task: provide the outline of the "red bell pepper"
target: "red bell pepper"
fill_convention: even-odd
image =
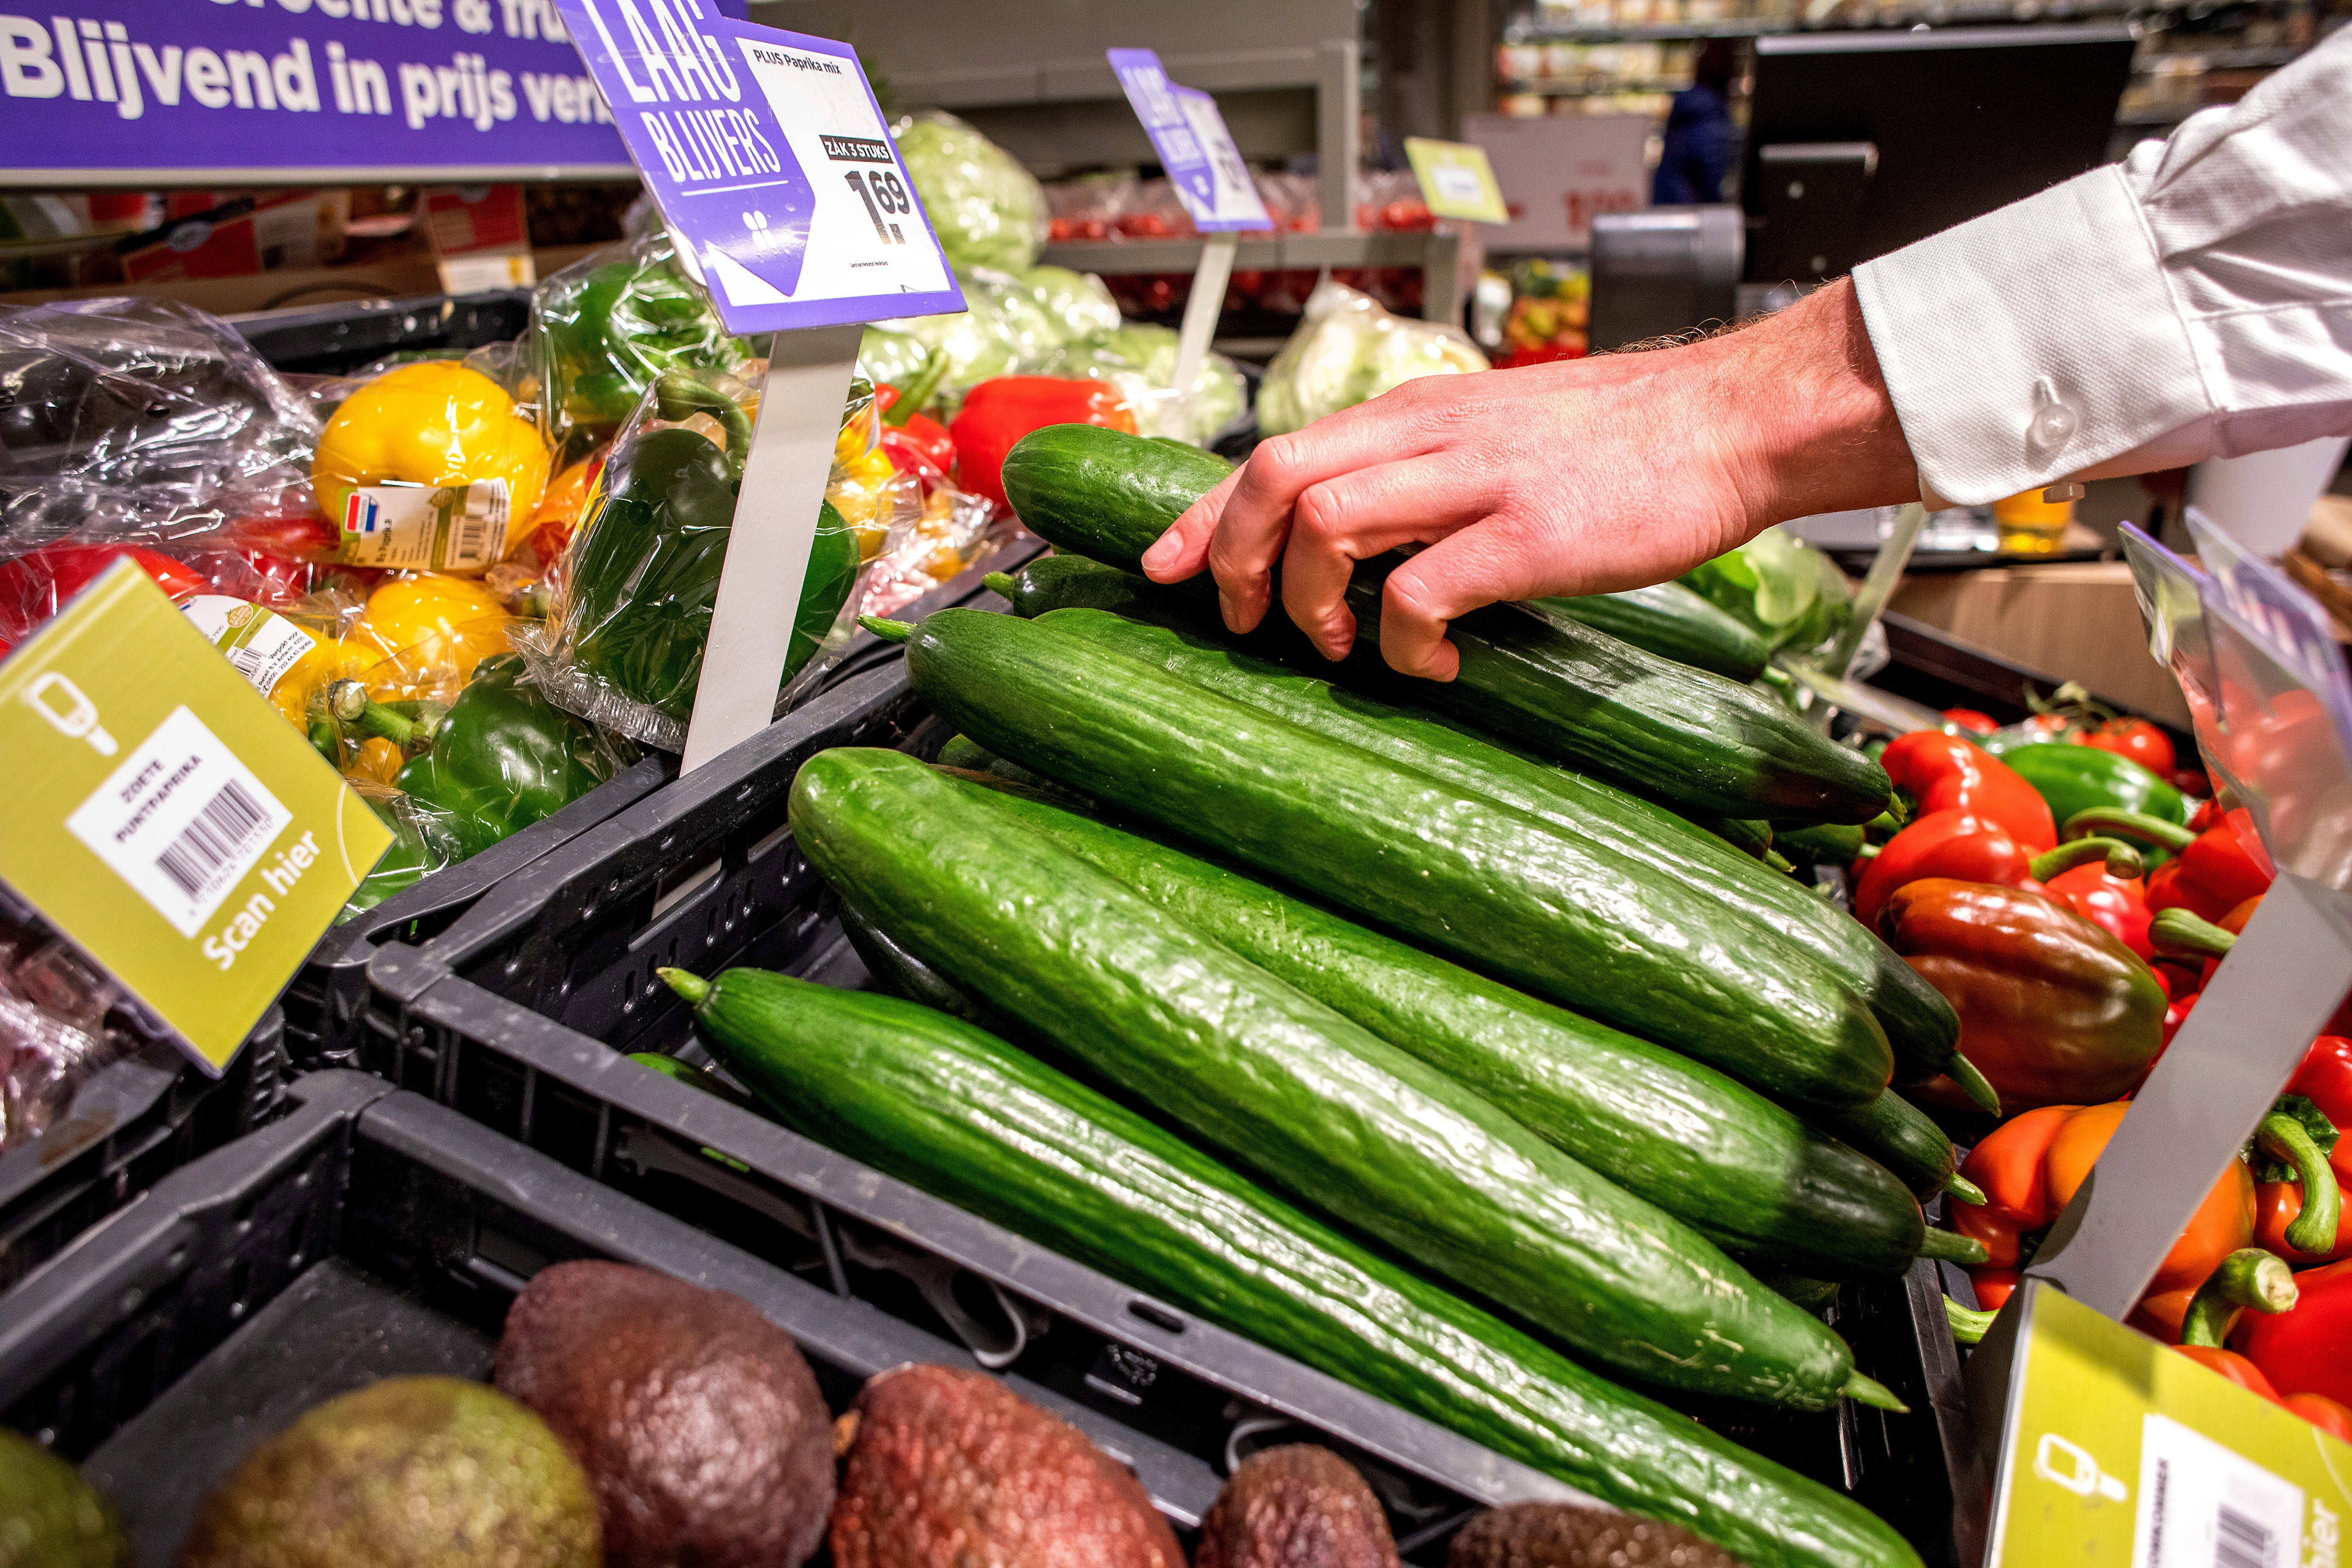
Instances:
[[[2001,825],[2025,849],[2037,854],[2057,844],[2055,826],[2047,803],[2030,784],[1997,758],[1964,740],[1935,731],[1920,731],[1899,737],[1888,745],[1879,760],[1895,784],[1911,797],[1916,816],[1960,807]]]
[[[2231,1344],[2252,1362],[2284,1394],[2318,1394],[2339,1403],[2352,1403],[2352,1259],[2296,1273],[2298,1299],[2294,1306],[2276,1315],[2246,1315],[2231,1335]]]
[[[2177,770],[2175,745],[2161,729],[2145,719],[2116,716],[2074,736],[2076,742],[2125,756],[2168,778]]]
[[[2339,1034],[2318,1036],[2284,1092],[2305,1098],[2342,1132],[2352,1133],[2352,1039]],[[2352,1183],[2352,1134],[2340,1138],[2328,1157],[2340,1183]]]
[[[1899,887],[1886,900],[1878,923],[1888,943],[1953,1005],[1960,1021],[1959,1050],[2011,1110],[2110,1100],[2136,1085],[2158,1047],[2168,998],[2147,968],[2117,938],[2052,899],[2017,889],[1930,878]],[[1954,1087],[1939,1079],[1920,1087],[1920,1092],[1943,1103],[1963,1104]]]
[[[1000,507],[1010,507],[1003,489],[1001,472],[1004,457],[1020,438],[1039,428],[1060,424],[1090,424],[1137,434],[1134,416],[1117,388],[1100,381],[1038,376],[1006,376],[985,381],[971,389],[950,428],[956,454],[956,478],[962,488],[985,496]]]
[[[2064,900],[2077,913],[2112,933],[2144,962],[2156,956],[2149,937],[2151,912],[2147,905],[2145,882],[2137,873],[2137,857],[2123,860],[2111,854],[2091,863],[2080,865],[2047,879],[2047,892]],[[2076,843],[2116,842],[2089,839]]]
[[[2145,814],[2108,810],[2085,811],[2070,819],[2066,829],[2116,834],[2146,841],[2176,854],[2149,879],[2147,901],[2152,913],[2173,908],[2185,908],[2206,921],[2220,921],[2231,909],[2268,889],[2275,872],[2254,828],[2250,812],[2241,808],[2221,814],[2216,825],[2199,834]]]
[[[2221,1374],[2231,1382],[2275,1404],[2284,1404],[2277,1391],[2254,1363],[2245,1356],[2222,1348],[2182,1345],[2174,1347],[2178,1352]]]
[[[887,384],[876,387],[876,405],[881,415],[880,442],[895,459],[909,453],[944,476],[954,465],[955,447],[948,428],[919,410],[937,384],[934,364],[943,371],[947,356],[934,349],[932,357],[904,394],[897,386]]]
[[[2282,1400],[2285,1407],[2342,1441],[2352,1444],[2352,1408],[2321,1394],[2303,1393],[2285,1395]]]
[[[213,591],[210,582],[186,563],[155,551],[133,546],[52,545],[27,552],[0,565],[0,637],[14,644],[56,614],[60,607],[122,557],[132,559],[176,604]]]
[[[1942,710],[1941,716],[1948,724],[1963,733],[1977,734],[1990,734],[1999,728],[1998,722],[1989,715],[1978,710],[1962,706]]]
[[[1945,878],[2063,895],[2044,887],[2045,879],[2085,873],[2104,878],[2108,861],[2128,878],[2137,878],[2137,855],[2119,840],[2095,838],[2062,845],[2036,856],[2026,848],[2000,823],[1965,808],[1952,807],[1927,813],[1899,831],[1870,861],[1856,884],[1853,912],[1867,925],[1874,926],[1887,897],[1901,885],[1927,878]],[[2099,919],[2088,910],[2078,910],[2088,918]],[[2140,918],[2143,937],[2147,917]]]
[[[2174,960],[2201,960],[2203,967],[2198,988],[2202,991],[2231,950],[2262,900],[2259,894],[2226,914],[2219,923],[2206,921],[2179,907],[2158,911],[2151,921],[2150,939],[2160,952]],[[2352,1037],[2352,995],[2348,995],[2323,1026],[2323,1035]]]

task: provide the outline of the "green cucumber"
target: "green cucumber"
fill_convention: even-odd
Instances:
[[[949,608],[914,629],[905,659],[912,685],[940,713],[990,751],[1454,956],[1570,1007],[1684,1051],[1761,1089],[1813,1106],[1859,1107],[1883,1089],[1893,1069],[1885,1037],[1867,1008],[1819,960],[1602,843],[1565,834],[1507,805],[1283,721],[1038,620]]]
[[[1357,622],[1358,653],[1339,667],[1344,679],[1386,691],[1408,687],[1415,697],[1486,728],[1501,731],[1552,758],[1657,795],[1681,811],[1730,817],[1864,822],[1885,808],[1892,784],[1876,763],[1819,734],[1785,706],[1735,681],[1650,654],[1570,619],[1552,619],[1518,603],[1488,605],[1454,620],[1449,635],[1461,658],[1452,681],[1402,680],[1386,667],[1377,649],[1383,582],[1401,556],[1360,563],[1346,595]],[[1097,427],[1059,425],[1031,433],[1008,452],[1003,469],[1006,492],[1025,525],[1059,547],[1130,572],[1168,525],[1228,470],[1213,456]],[[1285,637],[1275,646],[1328,668],[1297,638]]]
[[[1847,914],[1787,877],[1727,849],[1724,843],[1669,811],[1604,784],[1534,761],[1423,713],[1386,704],[1240,652],[1221,634],[1181,631],[1096,611],[1045,612],[1045,623],[1164,669],[1195,686],[1538,817],[1552,827],[1599,844],[1678,884],[1692,896],[1745,916],[1753,925],[1743,937],[1758,952],[1790,943],[1822,962],[1873,1009],[1893,1047],[1901,1082],[1923,1081],[1948,1070],[1959,1027],[1952,1006],[1883,942]],[[1717,1062],[1725,1070],[1746,1079],[1739,1067]]]
[[[1921,1247],[1925,1225],[1914,1196],[1880,1164],[1806,1129],[1796,1117],[1719,1073],[1671,1051],[1560,1010],[1211,863],[1016,791],[999,808],[1041,837],[1078,857],[1171,915],[1490,1100],[1542,1138],[1740,1256],[1768,1258],[1797,1272],[1839,1279],[1882,1277],[1906,1268]]]
[[[1529,602],[1549,616],[1567,616],[1660,657],[1702,668],[1743,684],[1755,679],[1769,661],[1770,647],[1756,632],[1694,590],[1677,582],[1668,582],[1632,590],[1572,597],[1549,597]]]
[[[1259,1189],[1164,1131],[978,1029],[893,998],[843,992],[753,970],[733,970],[708,983],[670,969],[663,976],[694,1005],[701,1038],[789,1127],[1013,1231],[1622,1509],[1685,1528],[1759,1568],[1916,1568],[1918,1558],[1887,1525],[1857,1505],[1594,1373],[1460,1299],[1408,1273]]]
[[[1959,1158],[1948,1136],[1926,1114],[1890,1089],[1866,1106],[1835,1113],[1807,1110],[1801,1114],[1820,1131],[1840,1140],[1892,1173],[1909,1190],[1923,1198],[1939,1191],[1960,1192],[1954,1184]]]
[[[1289,640],[1278,628],[1246,639],[1234,638],[1218,626],[1212,607],[1193,595],[1151,584],[1149,580],[1077,555],[1045,555],[1027,563],[1017,574],[991,574],[987,585],[1009,600],[1015,614],[1033,619],[1061,608],[1089,608],[1112,612],[1129,618],[1205,637],[1239,654],[1245,643],[1259,652],[1243,655],[1271,672],[1292,673],[1257,656],[1272,652],[1276,639]],[[1682,813],[1660,807],[1725,841],[1753,859],[1766,859],[1775,840],[1772,824],[1759,819],[1729,818],[1705,813]],[[1330,667],[1318,660],[1307,668],[1328,673]],[[1392,693],[1402,700],[1412,697],[1409,689]],[[1297,679],[1319,679],[1319,675],[1299,674]]]
[[[995,1031],[1004,1033],[1004,1020],[994,1011],[962,990],[895,941],[845,899],[838,911],[845,933],[877,985],[887,993]]]
[[[1848,867],[1859,858],[1867,840],[1864,826],[1852,825],[1811,825],[1776,829],[1774,843],[1793,861]]]
[[[1832,1405],[1853,1373],[1843,1342],[1760,1286],[1696,1231],[1560,1153],[1484,1100],[1155,908],[1091,866],[1022,829],[998,793],[891,751],[840,749],[820,753],[799,771],[789,803],[793,837],[814,868],[910,952],[1133,1096],[1416,1263],[1467,1285],[1600,1362],[1668,1385],[1811,1410]]]

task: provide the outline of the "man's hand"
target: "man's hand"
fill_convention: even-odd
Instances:
[[[1379,626],[1382,656],[1404,673],[1450,680],[1458,662],[1445,632],[1449,620],[1494,601],[1612,591],[1666,580],[1786,518],[1916,498],[1917,479],[1848,282],[1840,280],[1752,327],[1671,349],[1468,375],[1423,378],[1260,446],[1246,464],[1189,509],[1142,558],[1150,577],[1169,584],[1211,569],[1229,627],[1246,632],[1265,616],[1278,561],[1284,608],[1330,658],[1346,657],[1357,630],[1342,596],[1356,563],[1412,542],[1429,544],[1387,579]]]

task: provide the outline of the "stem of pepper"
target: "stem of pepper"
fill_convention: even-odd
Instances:
[[[1989,1115],[2000,1116],[2000,1109],[1998,1092],[1979,1070],[1966,1058],[1955,1052],[1946,1064],[1946,1072],[1970,1100]]]
[[[1944,1300],[1948,1319],[1955,1342],[1965,1345],[1974,1345],[1980,1342],[1997,1314],[1995,1310],[1966,1308],[1947,1294]]]
[[[1927,1258],[1956,1262],[1967,1266],[1981,1265],[1988,1261],[1989,1254],[1981,1242],[1929,1226],[1925,1232],[1918,1256]]]
[[[2118,879],[2131,879],[2141,876],[2145,868],[2137,849],[2116,837],[2092,837],[2063,843],[2035,858],[2029,863],[2028,875],[2036,880],[2045,882],[2063,871],[2096,859],[2105,859],[2108,875]]]
[[[2112,807],[2094,807],[2074,814],[2064,822],[2061,837],[2071,839],[2079,836],[2100,832],[2127,834],[2175,852],[2185,850],[2199,836],[2178,825],[2147,814]]]
[[[2234,946],[2235,935],[2182,908],[2171,908],[2157,912],[2150,924],[2149,941],[2158,952],[2173,956],[2186,956],[2219,959],[2226,957]]]
[[[2303,1206],[2299,1215],[2285,1227],[2284,1239],[2299,1252],[2319,1256],[2335,1250],[2340,1215],[2340,1189],[2327,1157],[2301,1121],[2277,1110],[2265,1116],[2256,1130],[2255,1142],[2262,1153],[2294,1167],[2303,1193]]]
[[[325,693],[325,710],[339,724],[354,727],[364,734],[387,740],[407,752],[427,744],[438,723],[428,717],[412,720],[369,697],[365,688],[358,680],[343,679],[331,682]]]
[[[2239,1310],[2250,1308],[2273,1315],[2294,1308],[2300,1294],[2292,1271],[2284,1261],[2260,1247],[2246,1247],[2229,1254],[2196,1291],[2183,1317],[2180,1344],[2208,1348],[2220,1348]]]
[[[883,422],[895,427],[905,427],[932,396],[949,368],[948,355],[943,348],[932,347],[917,374],[898,394],[897,398],[882,416]]]
[[[739,478],[752,435],[751,419],[741,405],[722,391],[682,372],[665,371],[656,383],[658,413],[665,419],[681,419],[695,412],[711,413],[725,427],[728,437],[726,456]]]

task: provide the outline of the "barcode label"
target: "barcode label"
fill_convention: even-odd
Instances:
[[[316,645],[313,637],[299,626],[263,606],[236,597],[208,595],[196,596],[182,605],[184,615],[226,657],[234,668],[265,697],[272,693],[284,676]]]
[[[2273,1533],[2269,1528],[2224,1503],[2219,1509],[2216,1524],[2214,1568],[2273,1568]]]
[[[291,814],[199,718],[183,705],[136,747],[68,820],[68,828],[184,937],[194,937],[291,821]]]
[[[449,488],[395,485],[364,487],[353,491],[347,507],[340,556],[351,564],[397,569],[460,571],[483,569],[503,559],[511,507],[509,489],[505,479],[491,479]]]
[[[216,794],[157,858],[158,868],[191,899],[201,897],[225,879],[226,871],[267,826],[267,816],[235,779],[225,781]]]
[[[2134,1568],[2299,1568],[2305,1496],[2298,1486],[2171,1418],[2151,1414],[2145,1417],[2133,1559]]]

